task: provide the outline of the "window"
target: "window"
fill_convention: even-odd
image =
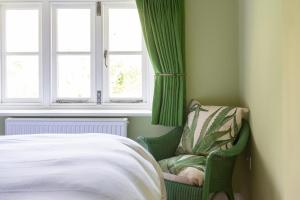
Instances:
[[[1,82],[2,86],[2,100],[5,102],[40,102],[41,86],[40,80],[41,68],[40,64],[41,58],[41,46],[40,41],[41,37],[40,16],[40,7],[31,5],[23,6],[18,6],[4,6],[1,8],[2,18],[2,27],[4,31],[2,31],[2,66],[1,70],[2,74]]]
[[[35,106],[50,107],[62,106],[88,106],[118,108],[122,106],[129,108],[149,108],[151,92],[151,76],[147,52],[145,47],[140,23],[137,10],[134,1],[104,2],[64,1],[36,0],[31,3],[8,3],[0,1],[0,22],[1,74],[1,99],[0,106],[24,104],[25,103]]]
[[[59,102],[62,100],[74,100],[79,99],[87,101],[91,101],[95,94],[93,73],[94,69],[93,63],[94,57],[94,51],[93,44],[94,40],[92,34],[94,30],[94,23],[95,13],[92,5],[58,5],[53,6],[52,13],[53,20],[52,27],[53,27],[52,32],[53,38],[52,42],[53,78],[53,100]]]
[[[144,48],[141,28],[138,15],[137,9],[132,6],[124,5],[123,6],[117,5],[104,5],[104,49],[105,59],[104,78],[107,85],[107,93],[104,94],[107,101],[143,101],[144,94],[142,89],[146,87],[146,80],[143,66],[145,62],[146,56],[144,53]]]

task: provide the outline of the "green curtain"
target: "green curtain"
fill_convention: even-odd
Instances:
[[[185,101],[185,77],[184,54],[184,0],[136,0],[138,10],[142,26],[144,36],[150,59],[154,68],[155,76],[155,84],[152,111],[152,123],[169,126],[181,126],[183,122]]]

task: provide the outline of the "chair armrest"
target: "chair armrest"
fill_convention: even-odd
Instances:
[[[248,140],[250,135],[250,128],[248,122],[244,121],[239,134],[240,135],[237,142],[234,146],[229,149],[225,150],[219,150],[212,152],[208,155],[207,160],[205,173],[204,192],[206,196],[208,193],[217,191],[222,188],[227,188],[231,187],[232,183],[232,176],[235,163],[236,157],[241,154],[248,144]]]
[[[248,122],[244,121],[240,131],[238,141],[234,146],[226,150],[220,150],[214,151],[208,155],[208,160],[216,157],[223,158],[230,158],[235,157],[241,154],[247,146],[250,134],[250,128]]]
[[[174,129],[168,133],[164,135],[159,137],[149,138],[141,136],[137,138],[137,142],[140,144],[147,150],[152,154],[157,161],[174,156],[176,150],[180,141],[182,132],[182,129],[183,128],[179,127]]]

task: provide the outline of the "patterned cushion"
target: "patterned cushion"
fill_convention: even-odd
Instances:
[[[192,100],[189,107],[189,112],[187,121],[184,128],[181,140],[176,153],[177,155],[184,154],[202,155],[206,155],[215,150],[220,149],[226,149],[230,148],[233,144],[238,135],[242,123],[242,119],[245,118],[247,113],[248,113],[248,109],[235,107],[221,106],[209,106],[201,105],[197,100]]]
[[[187,184],[193,185],[200,186],[203,184],[204,178],[204,173],[206,161],[206,157],[202,156],[190,155],[181,155],[177,156],[166,159],[159,161],[159,163],[164,173],[164,178],[170,180]]]

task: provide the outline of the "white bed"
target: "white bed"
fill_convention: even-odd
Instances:
[[[149,153],[136,143],[126,138],[109,135],[81,134],[69,135],[37,135],[15,136],[0,136],[0,199],[3,200],[166,200],[166,194],[162,174],[158,165]]]

